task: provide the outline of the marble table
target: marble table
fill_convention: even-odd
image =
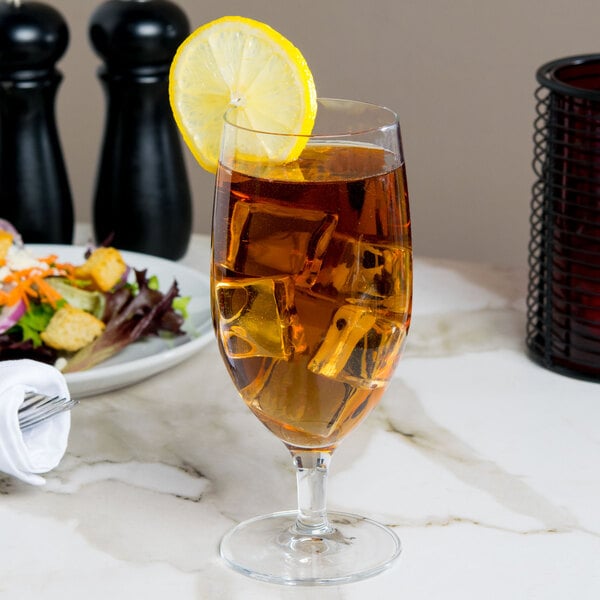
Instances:
[[[394,567],[373,579],[334,588],[287,587],[253,581],[226,568],[218,557],[218,543],[223,533],[239,520],[270,511],[295,507],[295,478],[285,448],[248,412],[231,385],[213,342],[179,366],[128,388],[82,400],[74,412],[68,452],[40,489],[7,477],[0,477],[0,598],[9,600],[206,599],[238,600],[304,598],[359,600],[367,598],[454,599],[563,599],[596,600],[600,597],[600,384],[573,379],[545,370],[529,360],[524,353],[524,296],[526,273],[508,269],[416,257],[414,319],[405,355],[389,390],[373,414],[342,444],[333,459],[329,490],[329,508],[367,515],[393,526],[403,541],[403,553]],[[208,267],[208,239],[197,235],[184,262],[206,272]]]

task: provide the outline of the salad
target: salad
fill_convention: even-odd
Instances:
[[[121,254],[116,248],[105,246],[87,249],[80,264],[62,263],[56,255],[37,257],[24,245],[20,235],[10,223],[0,219],[0,360],[28,358],[52,364],[65,373],[88,369],[104,361],[135,341],[147,336],[178,336],[186,333],[182,330],[189,298],[181,298],[176,280],[165,293],[160,291],[156,277],[148,276],[147,271],[134,269],[125,263]]]

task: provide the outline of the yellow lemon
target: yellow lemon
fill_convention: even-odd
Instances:
[[[171,64],[169,83],[169,96],[174,117],[186,143],[201,166],[214,173],[218,164],[224,114],[231,108],[236,124],[256,131],[306,135],[312,131],[317,110],[316,93],[313,77],[301,52],[283,36],[264,23],[238,16],[227,16],[206,24],[194,31],[180,46]],[[286,162],[296,160],[308,140],[301,137],[265,136],[251,134],[245,136],[244,158],[255,161]]]

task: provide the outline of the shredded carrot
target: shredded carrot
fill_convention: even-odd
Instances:
[[[47,264],[52,267],[61,271],[63,276],[67,276],[70,280],[75,278],[75,265],[68,263],[57,263],[57,255],[51,255],[40,259],[36,259]]]
[[[63,276],[74,279],[74,265],[56,263],[56,256],[49,256],[37,261],[47,264],[47,268],[33,267],[11,272],[4,279],[5,290],[0,290],[0,305],[12,306],[21,301],[29,308],[31,299],[47,303],[55,307],[58,300],[62,298],[61,294],[45,281],[45,277]]]

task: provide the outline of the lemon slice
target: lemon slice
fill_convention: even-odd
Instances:
[[[219,156],[224,114],[230,109],[237,125],[257,131],[291,134],[310,134],[317,112],[316,93],[313,77],[303,56],[286,38],[264,23],[238,16],[227,16],[208,23],[195,30],[178,48],[171,65],[169,81],[169,96],[174,117],[186,143],[201,166],[211,172],[216,172]],[[250,134],[244,136],[244,147],[240,151],[245,160],[283,163],[296,160],[306,143],[306,138]]]

